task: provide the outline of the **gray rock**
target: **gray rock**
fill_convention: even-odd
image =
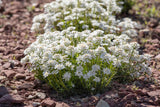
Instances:
[[[35,94],[34,96],[30,95],[26,98],[28,99],[32,99],[36,98]]]
[[[108,103],[105,101],[101,99],[96,106],[97,107],[110,107]]]
[[[41,104],[38,102],[34,102],[32,103],[33,107],[37,107]]]
[[[18,89],[31,89],[35,86],[33,84],[29,83],[25,83],[23,84],[19,86],[18,85]]]
[[[8,94],[8,91],[4,86],[0,86],[0,97],[5,96],[3,95]]]
[[[12,103],[23,103],[24,101],[24,100],[21,96],[17,95],[11,95],[8,94],[4,95],[4,96],[0,98],[0,104],[7,103],[7,104]]]
[[[46,94],[41,92],[37,92],[36,95],[38,97],[41,99],[45,99],[46,98]]]

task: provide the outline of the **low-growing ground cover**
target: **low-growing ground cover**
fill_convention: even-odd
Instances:
[[[28,46],[31,42],[29,41],[35,41],[36,36],[31,36],[30,32],[32,16],[39,12],[43,13],[39,8],[40,5],[36,5],[32,12],[28,10],[31,5],[29,2],[16,2],[4,1],[8,2],[5,6],[5,11],[1,8],[2,13],[3,13],[0,20],[2,24],[1,31],[2,36],[1,37],[1,51],[2,55],[1,60],[1,84],[7,88],[9,92],[3,93],[6,95],[2,95],[0,101],[3,106],[7,99],[8,101],[6,105],[10,106],[9,103],[13,106],[21,106],[19,103],[25,104],[27,106],[32,105],[36,106],[46,104],[45,100],[46,101],[50,101],[53,105],[57,102],[57,105],[62,104],[61,101],[66,103],[71,106],[95,106],[100,98],[109,103],[109,105],[114,107],[115,105],[119,106],[136,105],[146,106],[152,105],[154,106],[159,105],[159,99],[158,91],[159,83],[158,85],[159,77],[158,79],[159,74],[158,69],[158,52],[157,48],[159,47],[159,41],[156,34],[151,34],[153,40],[146,40],[144,45],[145,49],[144,52],[148,51],[152,53],[151,64],[153,64],[156,69],[152,71],[154,75],[150,78],[154,77],[155,81],[153,79],[149,79],[153,81],[145,81],[143,78],[138,80],[133,83],[127,84],[121,84],[114,82],[111,87],[112,87],[111,91],[106,91],[106,93],[86,97],[86,95],[82,96],[65,99],[60,99],[52,89],[45,84],[33,78],[33,74],[28,72],[25,66],[22,66],[19,61],[23,56],[24,58],[23,52]],[[145,37],[145,31],[141,30],[141,36]],[[6,98],[12,98],[7,94],[11,94],[13,99],[9,100]],[[158,26],[157,28],[153,28],[157,33]],[[153,43],[155,45],[149,45]],[[2,86],[1,89],[5,89]],[[156,61],[153,60],[156,59]],[[9,23],[4,23],[7,22]]]

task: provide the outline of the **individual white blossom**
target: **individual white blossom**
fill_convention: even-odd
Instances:
[[[108,68],[104,68],[103,71],[103,73],[109,75],[111,72],[112,71]]]
[[[93,72],[98,71],[100,70],[100,66],[95,64],[96,65],[92,65],[92,71],[95,71]]]
[[[93,81],[98,82],[100,82],[100,78],[99,77],[95,77],[93,80]]]
[[[64,69],[66,67],[62,64],[56,64],[55,67],[55,69],[60,70]]]
[[[71,77],[71,73],[67,72],[63,75],[63,79],[65,79],[65,81],[69,81]]]

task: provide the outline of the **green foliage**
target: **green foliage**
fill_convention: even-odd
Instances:
[[[122,2],[124,3],[120,4],[122,7],[122,13],[126,13],[127,14],[128,13],[131,8],[132,10],[133,5],[134,7],[135,1],[133,0],[119,0],[117,1]]]

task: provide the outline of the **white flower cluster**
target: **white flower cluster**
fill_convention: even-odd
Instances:
[[[128,18],[122,19],[124,21],[116,20],[113,14],[121,11],[121,8],[116,4],[116,0],[57,0],[53,2],[45,5],[45,12],[37,16],[33,19],[33,25],[31,29],[34,31],[41,33],[37,38],[37,40],[33,43],[24,51],[25,57],[21,60],[23,64],[24,63],[28,62],[32,64],[32,70],[38,74],[43,76],[43,78],[47,79],[52,86],[56,89],[60,89],[60,87],[67,90],[71,87],[82,87],[85,89],[93,91],[103,87],[110,82],[114,75],[120,72],[129,72],[129,75],[133,77],[133,78],[138,77],[143,74],[151,74],[150,70],[146,63],[150,57],[147,55],[139,55],[139,52],[137,50],[140,46],[135,42],[131,42],[131,37],[136,36],[136,30],[133,28],[138,27],[138,24],[132,21]]]
[[[38,15],[33,19],[33,25],[31,29],[31,30],[39,33],[44,32],[59,30],[63,30],[71,26],[77,27],[76,28],[76,30],[79,31],[87,30],[88,29],[93,31],[97,29],[101,29],[102,30],[106,33],[115,33],[113,34],[122,33],[126,33],[130,36],[136,36],[135,30],[133,28],[137,27],[137,23],[134,22],[129,19],[125,18],[123,22],[120,21],[115,18],[114,14],[120,12],[121,8],[116,4],[116,0],[66,0],[57,0],[50,3],[49,3],[44,6],[45,10],[46,11],[42,14]]]
[[[150,74],[149,69],[145,63],[146,60],[148,60],[148,56],[140,55],[137,50],[139,46],[136,42],[128,43],[129,37],[124,34],[117,36],[113,34],[104,34],[104,31],[100,30],[96,30],[92,32],[89,30],[85,30],[81,32],[75,31],[74,27],[70,27],[65,30],[61,31],[49,32],[45,33],[42,35],[38,36],[37,40],[28,47],[24,52],[26,56],[22,61],[23,63],[29,61],[33,66],[34,71],[39,69],[43,71],[43,75],[45,78],[49,76],[56,75],[63,75],[63,79],[66,81],[71,81],[71,78],[77,78],[81,79],[81,78],[87,82],[88,81],[100,82],[102,78],[99,73],[105,77],[115,72],[121,72],[119,71],[115,71],[119,68],[130,71],[132,76],[137,77],[141,74],[145,73]],[[74,81],[71,82],[74,83]],[[91,87],[94,88],[96,87]]]

